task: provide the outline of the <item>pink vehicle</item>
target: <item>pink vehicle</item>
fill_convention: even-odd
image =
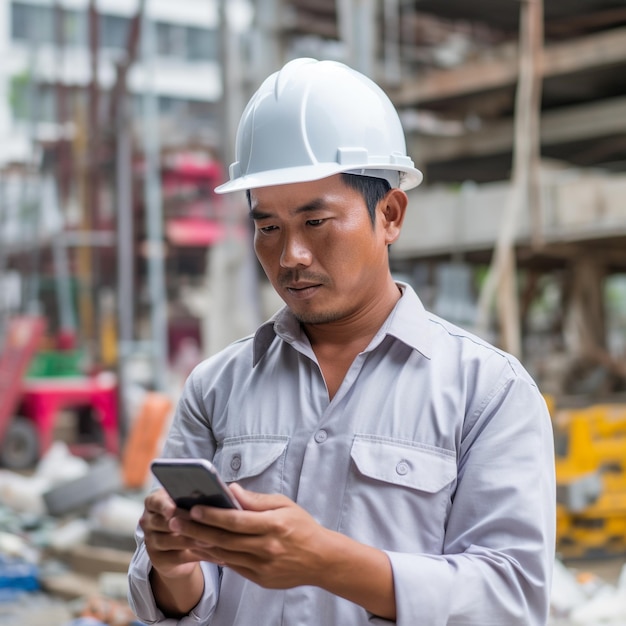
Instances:
[[[117,454],[119,445],[118,434],[117,385],[114,379],[104,376],[53,376],[27,377],[28,373],[43,338],[46,326],[44,318],[33,316],[21,316],[10,320],[0,358],[0,465],[10,469],[25,469],[33,466],[53,442],[55,425],[60,412],[66,409],[88,409],[95,419],[100,441],[108,452]]]

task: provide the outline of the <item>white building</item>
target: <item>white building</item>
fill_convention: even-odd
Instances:
[[[91,80],[91,58],[89,46],[89,0],[0,0],[0,168],[10,162],[24,162],[32,153],[33,140],[55,140],[61,130],[57,123],[55,84],[61,83],[67,86],[68,118],[71,127],[85,110],[87,88]],[[221,97],[221,81],[219,67],[219,16],[217,0],[147,0],[146,15],[155,25],[154,47],[156,53],[152,67],[142,63],[142,50],[128,77],[128,87],[136,102],[148,84],[157,96],[162,120],[175,118],[176,122],[166,126],[181,140],[202,132],[209,133],[217,127],[216,104]],[[116,76],[116,64],[124,60],[130,23],[138,8],[139,0],[98,0],[96,5],[99,16],[99,58],[98,71],[103,104]],[[58,6],[63,14],[64,45],[58,46],[57,27]]]

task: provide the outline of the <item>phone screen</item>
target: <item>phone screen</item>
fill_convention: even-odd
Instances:
[[[219,476],[213,465],[204,459],[155,459],[151,465],[152,472],[167,491],[178,507],[189,510],[193,506],[198,504],[224,508],[242,508]]]

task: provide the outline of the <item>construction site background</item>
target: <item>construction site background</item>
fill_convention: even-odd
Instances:
[[[245,102],[264,77],[298,55],[344,61],[380,83],[400,111],[410,155],[425,175],[425,184],[410,192],[410,210],[400,239],[390,252],[393,274],[413,285],[427,307],[518,356],[540,385],[553,417],[557,458],[557,560],[552,620],[556,624],[626,624],[626,353],[626,8],[621,0],[315,0],[0,0],[0,624],[66,625],[87,618],[107,624],[133,624],[125,602],[124,574],[132,551],[132,534],[150,484],[149,461],[157,455],[185,377],[199,361],[253,330],[281,305],[254,258],[245,197],[217,197],[213,192],[232,162],[236,126]]]

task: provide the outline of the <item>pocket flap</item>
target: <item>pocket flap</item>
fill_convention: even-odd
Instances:
[[[261,474],[285,452],[289,437],[260,437],[250,436],[224,439],[220,463],[220,473],[226,482],[232,482]]]
[[[361,436],[357,435],[353,441],[351,456],[358,470],[365,476],[389,483],[408,487],[430,493],[434,493],[442,489],[456,478],[457,469],[455,456],[449,451],[422,445]]]

